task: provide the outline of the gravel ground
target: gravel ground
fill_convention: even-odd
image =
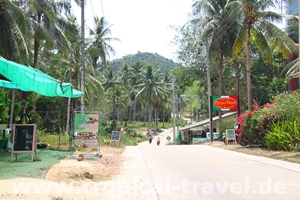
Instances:
[[[104,184],[107,184],[107,189],[104,189],[104,194],[105,199],[146,199],[144,200],[151,199],[155,199],[155,191],[153,191],[152,181],[148,171],[148,169],[142,154],[138,146],[132,147],[127,147],[124,153],[124,157],[126,161],[124,163],[120,174],[114,180],[108,181]]]

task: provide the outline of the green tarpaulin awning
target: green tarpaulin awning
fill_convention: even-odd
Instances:
[[[64,83],[37,69],[10,61],[0,57],[0,74],[11,81],[0,81],[0,87],[19,89],[25,91],[32,91],[45,96],[56,97],[54,96],[73,98],[77,98],[83,95],[83,92],[73,88],[71,83]]]
[[[25,88],[21,87],[18,85],[9,81],[4,80],[0,80],[0,87],[3,88],[15,89],[19,89],[23,91],[29,92],[31,90],[29,90]]]

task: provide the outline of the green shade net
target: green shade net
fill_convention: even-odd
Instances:
[[[0,87],[3,88],[15,89],[19,89],[23,91],[29,92],[30,90],[27,89],[16,84],[9,81],[4,80],[0,80]]]
[[[72,87],[71,83],[64,83],[37,69],[10,61],[0,57],[0,73],[12,82],[5,82],[0,83],[0,87],[2,86],[7,88],[11,88],[18,89],[25,91],[32,91],[45,96],[55,97],[56,96],[73,98],[77,98],[83,95],[83,92],[75,89]]]

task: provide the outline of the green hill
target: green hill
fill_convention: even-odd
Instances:
[[[145,65],[151,64],[152,65],[155,67],[158,67],[159,65],[160,69],[159,72],[162,73],[169,71],[178,66],[182,66],[180,64],[176,63],[172,60],[164,57],[156,53],[155,54],[146,52],[142,53],[143,52],[139,52],[136,54],[124,56],[122,58],[118,59],[116,59],[110,62],[109,66],[111,66],[115,69],[121,69],[122,65],[127,62],[130,67],[138,61]]]

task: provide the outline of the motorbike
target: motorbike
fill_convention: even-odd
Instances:
[[[245,139],[243,139],[239,141],[240,145],[243,146],[247,146],[249,142],[249,140]]]
[[[152,143],[152,136],[149,136],[149,143]]]

